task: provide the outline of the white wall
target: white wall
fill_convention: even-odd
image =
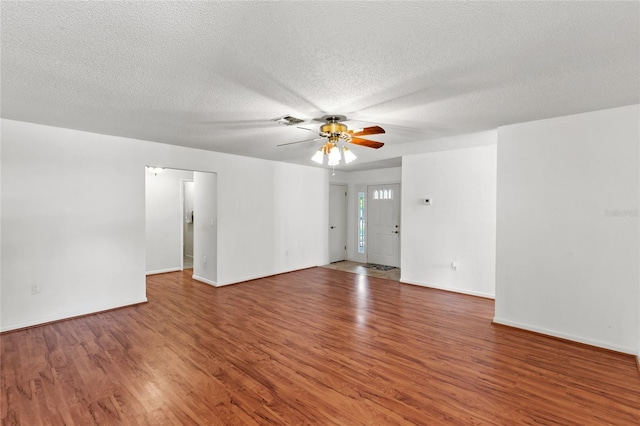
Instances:
[[[503,127],[498,131],[497,277],[495,321],[552,335],[629,353],[636,353],[639,341],[639,251],[637,210],[639,205],[639,106],[624,107]]]
[[[358,254],[357,249],[357,193],[361,191],[366,193],[368,185],[392,183],[401,183],[402,192],[402,167],[396,167],[352,172],[338,171],[330,178],[332,183],[347,184],[349,193],[348,202],[348,222],[347,259],[358,262],[367,262],[366,254]],[[389,152],[395,153],[398,157],[424,153],[446,151],[485,146],[496,146],[497,131],[491,130],[475,133],[437,139],[424,140],[398,145],[388,145],[383,148]]]
[[[146,169],[145,198],[146,271],[147,275],[157,273],[181,270],[182,262],[182,208],[181,193],[182,179],[193,179],[193,171],[166,169],[157,175]]]
[[[218,285],[229,284],[259,277],[328,263],[328,220],[329,170],[236,156],[227,156],[218,174]]]
[[[0,329],[4,331],[68,317],[145,301],[145,164],[178,169],[216,172],[218,181],[218,259],[217,284],[223,284],[328,263],[327,211],[329,175],[327,170],[250,158],[2,119],[1,195],[2,256]],[[40,285],[41,295],[31,296],[31,285]]]
[[[131,156],[127,145],[106,137],[96,137],[71,131],[2,120],[2,186],[1,215],[2,237],[2,267],[0,327],[2,331],[67,317],[145,301],[145,290],[144,165]],[[40,286],[40,295],[31,295],[31,286]]]
[[[487,297],[495,296],[496,175],[496,144],[477,147],[413,155],[403,157],[402,178],[402,189],[401,282],[421,285]],[[427,206],[421,202],[428,197],[433,205]],[[456,262],[457,269],[452,268],[452,262]]]
[[[214,173],[194,172],[194,204],[193,208],[194,212],[194,259],[193,278],[213,285],[217,284],[217,204],[217,177]]]

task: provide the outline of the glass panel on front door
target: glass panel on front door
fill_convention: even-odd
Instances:
[[[358,195],[358,253],[365,253],[365,220],[364,216],[365,196],[366,196],[365,192],[359,192]]]

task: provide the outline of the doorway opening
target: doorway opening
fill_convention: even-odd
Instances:
[[[183,217],[182,248],[182,269],[193,269],[194,232],[193,224],[194,218],[194,184],[193,180],[182,179],[182,201],[183,207],[182,211]]]
[[[192,278],[216,286],[217,276],[217,177],[215,173],[153,167],[147,167],[145,186],[146,275],[184,270],[191,270]]]

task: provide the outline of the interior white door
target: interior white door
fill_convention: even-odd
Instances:
[[[330,262],[336,262],[346,259],[347,221],[347,189],[346,185],[342,185],[330,184],[329,215],[329,234]]]
[[[399,267],[399,245],[400,231],[399,224],[400,212],[400,184],[388,184],[386,185],[380,185],[368,186],[367,215],[367,240],[368,244],[367,257],[368,264],[369,263]]]

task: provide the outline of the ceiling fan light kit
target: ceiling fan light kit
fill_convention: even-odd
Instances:
[[[345,163],[348,164],[357,159],[357,156],[345,146],[339,147],[337,143],[328,142],[312,155],[311,160],[319,164],[323,164],[325,155],[328,157],[328,166],[334,166],[339,165],[341,158],[344,158]]]

